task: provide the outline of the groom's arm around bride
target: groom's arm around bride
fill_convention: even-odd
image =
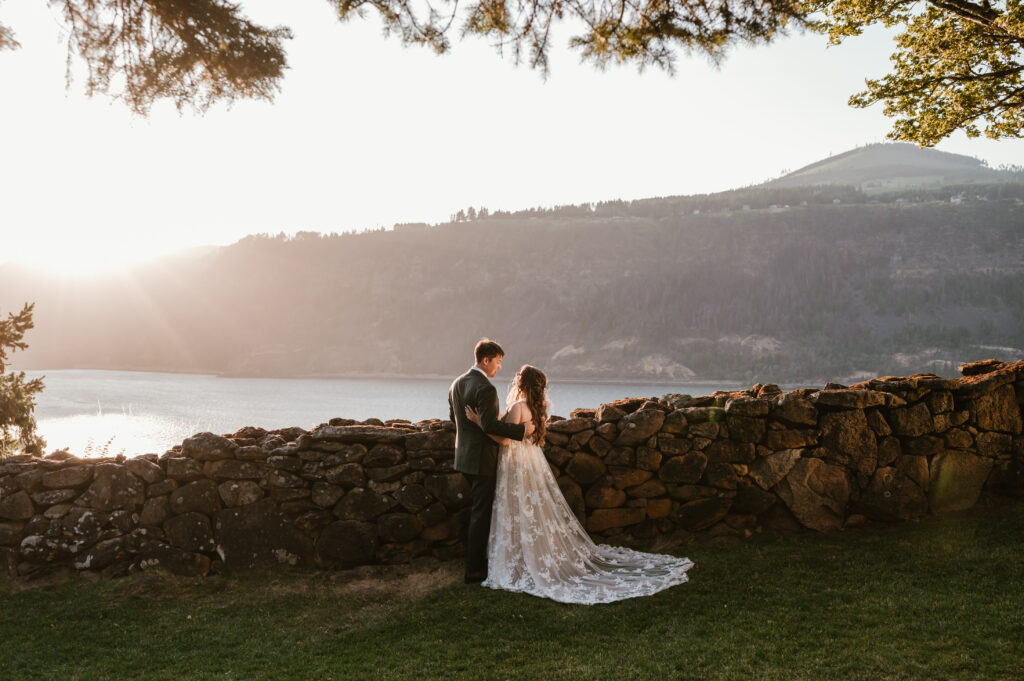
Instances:
[[[486,551],[494,493],[498,446],[490,435],[521,441],[533,431],[533,423],[513,424],[500,421],[497,391],[489,380],[500,370],[505,351],[496,343],[483,338],[476,346],[474,353],[475,364],[469,371],[455,379],[449,390],[450,419],[456,424],[456,439],[454,469],[467,475],[470,479],[472,491],[472,504],[467,541],[466,582],[478,582],[486,578],[487,566]],[[467,405],[479,413],[481,423],[479,427],[466,417]]]

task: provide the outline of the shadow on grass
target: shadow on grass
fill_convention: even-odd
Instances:
[[[390,571],[369,570],[360,578],[320,572],[190,580],[155,573],[102,584],[71,580],[0,595],[0,625],[4,640],[0,671],[18,679],[534,679],[914,679],[1019,679],[1024,677],[1024,504],[1006,504],[883,529],[830,536],[760,537],[738,546],[689,545],[674,551],[697,562],[690,582],[650,597],[597,606],[576,606],[460,584],[460,565]]]

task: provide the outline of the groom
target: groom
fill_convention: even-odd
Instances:
[[[504,351],[496,342],[484,338],[477,343],[474,351],[475,365],[452,383],[449,392],[450,418],[456,425],[456,438],[454,468],[468,477],[471,483],[472,502],[467,541],[465,583],[480,583],[487,577],[487,547],[495,488],[498,444],[487,435],[519,440],[533,433],[533,424],[508,424],[499,420],[498,396],[495,388],[488,379],[493,378],[501,368]],[[479,413],[481,423],[479,427],[467,419],[465,409],[468,405]]]

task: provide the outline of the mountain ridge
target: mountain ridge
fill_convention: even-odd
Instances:
[[[509,349],[508,366],[532,362],[559,378],[595,380],[728,380],[778,383],[924,371],[952,374],[958,362],[987,358],[1024,359],[1024,184],[1009,182],[915,191],[903,197],[874,195],[844,184],[803,187],[760,186],[716,194],[535,209],[405,229],[328,236],[302,231],[294,237],[253,235],[229,246],[157,262],[105,279],[66,281],[0,266],[0,311],[36,301],[36,328],[28,335],[29,349],[14,356],[19,368],[135,368],[255,376],[363,375],[451,375],[465,367],[472,344],[482,336],[495,337]],[[493,245],[493,258],[481,253],[480,243]]]
[[[765,184],[779,186],[812,186],[824,184],[846,184],[877,191],[893,188],[909,189],[978,182],[1024,181],[1024,177],[1012,171],[990,169],[981,160],[969,156],[920,147],[905,143],[884,143],[865,145],[812,163]]]

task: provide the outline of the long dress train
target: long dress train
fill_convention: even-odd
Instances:
[[[567,504],[540,447],[532,443],[514,441],[500,449],[497,482],[488,545],[488,575],[483,585],[491,588],[528,593],[566,603],[595,604],[649,595],[688,580],[686,572],[694,565],[689,559],[597,544],[593,542]]]

